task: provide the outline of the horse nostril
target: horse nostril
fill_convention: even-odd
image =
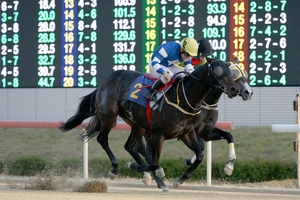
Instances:
[[[238,92],[238,91],[236,87],[232,87],[231,90],[231,91],[233,94],[237,94]]]

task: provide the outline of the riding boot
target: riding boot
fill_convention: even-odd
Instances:
[[[155,96],[154,96],[158,89],[164,85],[164,84],[161,79],[159,79],[152,85],[151,89],[146,92],[143,96],[144,98],[152,100],[156,102],[157,102],[157,100]]]

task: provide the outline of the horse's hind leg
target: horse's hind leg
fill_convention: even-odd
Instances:
[[[106,120],[101,120],[101,129],[99,134],[97,138],[98,143],[100,144],[107,154],[109,156],[113,169],[109,171],[108,176],[109,174],[110,179],[114,179],[118,174],[118,160],[116,159],[109,146],[108,139],[108,135],[110,131],[115,124],[116,120],[116,116],[112,115],[108,116],[106,116],[102,118]]]

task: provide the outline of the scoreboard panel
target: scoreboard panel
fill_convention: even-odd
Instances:
[[[148,64],[153,52],[160,44],[170,41],[179,41],[185,37],[193,37],[197,40],[207,38],[213,46],[213,56],[228,61],[238,58],[241,67],[248,71],[250,86],[300,86],[300,67],[297,61],[299,55],[300,39],[300,25],[296,19],[300,19],[300,5],[297,0],[172,0],[114,0],[109,1],[99,0],[32,0],[28,1],[14,0],[0,0],[1,25],[0,88],[20,88],[87,87],[97,87],[103,78],[113,71],[120,70],[135,70],[145,73],[149,71]]]

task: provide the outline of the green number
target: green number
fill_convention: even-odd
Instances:
[[[250,83],[248,83],[252,86],[255,86],[256,84],[256,76],[254,75],[252,75],[248,78],[250,79]]]
[[[250,3],[251,9],[250,7],[250,12],[257,12],[256,9],[257,4],[255,3],[257,2],[253,1]]]
[[[194,37],[195,36],[194,32],[194,28],[190,28],[188,31],[188,37]]]
[[[90,64],[95,65],[97,64],[97,55],[96,54],[92,54],[91,56],[91,60]]]
[[[78,40],[80,42],[82,42],[84,34],[84,32],[78,32],[78,37],[79,35]]]
[[[18,34],[14,34],[13,37],[13,42],[14,44],[19,43],[19,35]]]
[[[174,34],[174,39],[180,39],[181,31],[180,29],[176,29],[174,30],[175,36]]]
[[[91,37],[90,37],[92,42],[95,42],[97,39],[97,34],[94,30],[92,33],[91,31]]]
[[[175,10],[174,15],[177,16],[181,15],[180,10],[181,12],[181,8],[180,5],[176,5],[174,8]]]
[[[14,66],[17,66],[18,65],[18,61],[19,57],[20,56],[16,55],[14,57],[13,55],[14,62]]]
[[[281,32],[280,30],[280,36],[286,36],[286,31],[287,29],[285,25],[281,25],[280,28]]]
[[[2,34],[1,38],[1,42],[2,44],[6,44],[7,42],[7,35],[6,34]]]
[[[14,22],[17,22],[19,14],[19,12],[15,12],[13,13],[14,17]]]
[[[268,35],[269,36],[271,36],[272,32],[271,30],[271,26],[269,25],[268,24],[267,28],[266,28],[264,33]]]
[[[94,19],[97,17],[97,10],[95,8],[91,10],[91,18]]]
[[[254,61],[256,61],[257,56],[256,58],[256,52],[257,51],[253,50],[249,57],[251,59]]]
[[[189,15],[193,15],[195,12],[194,6],[195,5],[191,4],[187,7],[189,8],[188,13]]]
[[[84,9],[81,9],[78,14],[78,16],[80,19],[84,19],[84,15],[85,17],[84,13]]]
[[[286,0],[281,0],[280,2],[282,3],[281,10],[282,11],[286,10],[285,9],[285,6],[287,2]]]
[[[256,26],[250,26],[251,32],[251,37],[253,37],[255,33],[256,30]]]
[[[162,12],[162,16],[166,16],[166,6],[162,6],[161,8]]]
[[[7,13],[5,12],[4,11],[1,15],[1,20],[3,23],[7,22]]]
[[[263,60],[267,61],[271,61],[271,51],[270,50],[266,50],[265,53],[265,59]]]
[[[90,83],[92,86],[96,87],[97,85],[97,81],[96,77],[93,77]]]
[[[83,77],[79,77],[78,80],[78,85],[79,87],[83,87],[84,85],[84,78]]]
[[[2,81],[2,87],[5,88],[6,86],[6,78],[3,78]]]
[[[227,12],[227,7],[226,3],[221,3],[220,5],[221,11],[220,12],[224,14],[225,13]]]
[[[13,81],[13,87],[16,87],[14,88],[19,87],[19,79],[18,78],[14,78]]]
[[[264,81],[265,85],[269,86],[271,83],[271,76],[270,75],[266,75],[264,79]]]
[[[286,74],[282,75],[281,79],[280,77],[279,83],[284,84],[282,85],[286,85],[286,75],[284,75]]]
[[[82,65],[84,62],[84,58],[83,54],[79,54],[78,57],[78,64]]]
[[[270,12],[272,10],[272,6],[270,1],[266,1],[265,4],[265,11]]]

